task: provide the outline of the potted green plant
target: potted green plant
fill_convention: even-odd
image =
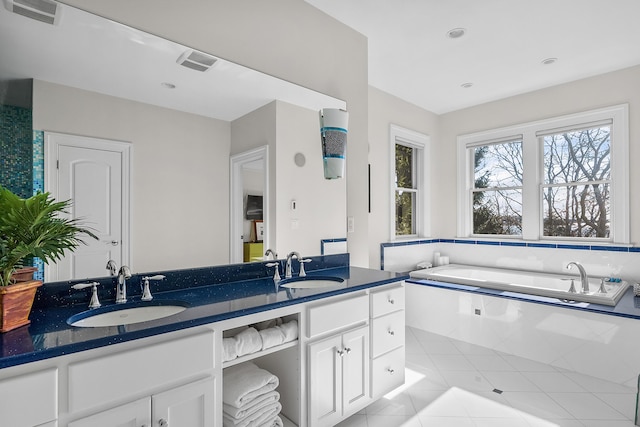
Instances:
[[[64,218],[71,201],[56,201],[47,193],[39,193],[26,199],[21,198],[0,185],[0,332],[5,332],[29,323],[28,318],[37,288],[42,285],[42,281],[21,278],[19,272],[30,260],[36,257],[42,259],[44,263],[59,261],[68,249],[72,251],[85,242],[81,238],[87,236],[98,239],[89,229],[83,227],[77,219]],[[15,320],[12,315],[19,315]]]

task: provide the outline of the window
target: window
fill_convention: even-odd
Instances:
[[[474,179],[472,192],[473,208],[473,234],[522,235],[522,140],[510,141],[472,147],[474,162]]]
[[[628,105],[624,105],[458,137],[459,202],[458,231],[460,237],[480,236],[513,237],[529,240],[554,239],[590,240],[621,243],[629,243],[628,181]]]
[[[590,128],[542,136],[543,150],[543,172],[544,182],[542,186],[543,208],[543,236],[582,237],[609,238],[610,232],[611,192],[611,125]]]
[[[428,149],[428,136],[392,125],[390,129],[391,165],[391,200],[393,200],[391,216],[391,240],[398,238],[408,238],[426,235],[429,223],[427,198],[424,193],[426,186],[425,173],[426,157]]]

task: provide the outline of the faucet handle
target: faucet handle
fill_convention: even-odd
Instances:
[[[280,266],[279,262],[275,261],[277,262],[269,263],[265,264],[266,267],[275,267],[275,269],[273,279],[276,283],[280,281],[281,279],[279,271],[279,266]]]
[[[299,277],[304,277],[306,276],[306,272],[304,266],[305,263],[308,263],[312,261],[312,259],[301,259],[300,261],[299,259],[300,266]]]
[[[99,301],[97,293],[97,286],[101,283],[97,282],[89,282],[85,283],[81,283],[70,286],[74,289],[79,290],[84,289],[88,287],[92,287],[92,294],[89,305],[89,308],[97,308],[101,306],[101,304]]]
[[[146,276],[142,278],[143,283],[142,286],[143,289],[142,294],[141,300],[144,301],[149,301],[153,299],[153,297],[150,291],[149,281],[152,280],[162,280],[167,276],[161,275],[156,275],[152,276]]]

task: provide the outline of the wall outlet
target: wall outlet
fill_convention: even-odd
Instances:
[[[353,233],[355,230],[355,221],[354,217],[350,216],[349,218],[348,216],[347,227],[347,232],[349,233]]]

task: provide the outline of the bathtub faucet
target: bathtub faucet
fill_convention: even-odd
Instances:
[[[588,277],[586,271],[582,265],[578,262],[569,262],[567,265],[567,269],[571,269],[571,266],[574,265],[578,268],[580,274],[580,278],[582,287],[582,293],[588,293],[589,291],[589,282]]]

